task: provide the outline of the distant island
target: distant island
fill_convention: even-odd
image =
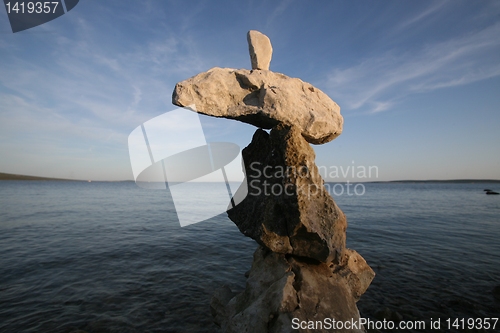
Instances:
[[[35,176],[21,175],[16,174],[0,173],[0,180],[18,180],[39,181],[83,181],[81,180],[65,179],[55,178],[39,177]]]

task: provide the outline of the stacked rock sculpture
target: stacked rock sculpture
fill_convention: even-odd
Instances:
[[[355,251],[346,248],[346,218],[326,189],[315,162],[315,153],[310,144],[325,144],[342,133],[343,121],[339,106],[320,90],[308,83],[269,70],[272,48],[269,38],[258,31],[249,31],[248,39],[252,70],[223,68],[214,68],[177,84],[173,93],[173,104],[180,106],[196,105],[196,111],[206,115],[238,120],[258,127],[251,142],[242,152],[247,180],[241,187],[249,193],[242,202],[228,211],[228,215],[243,234],[254,239],[258,244],[244,292],[235,295],[227,286],[216,291],[210,304],[215,323],[221,327],[223,332],[332,332],[331,328],[311,329],[307,323],[322,322],[359,322],[360,317],[356,303],[369,286],[375,275],[364,259]],[[343,332],[364,332],[363,327],[356,326],[333,331]],[[262,129],[271,129],[269,133]]]

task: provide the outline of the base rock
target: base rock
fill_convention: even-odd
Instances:
[[[224,333],[236,333],[246,332],[259,333],[312,332],[364,332],[363,328],[358,325],[348,329],[333,330],[327,326],[333,320],[347,322],[359,322],[360,315],[356,306],[356,301],[369,285],[375,274],[360,255],[348,248],[341,264],[312,262],[309,260],[272,252],[260,246],[254,254],[254,259],[245,291],[231,298],[232,292],[225,286],[212,297],[211,308],[217,325],[221,327]],[[322,321],[322,327],[314,329],[299,329],[296,323]]]

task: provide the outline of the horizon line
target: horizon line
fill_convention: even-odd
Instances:
[[[432,179],[420,180],[414,179],[392,180],[377,180],[355,181],[344,179],[336,181],[332,180],[324,180],[325,183],[336,183],[334,182],[343,183],[351,182],[360,183],[379,183],[402,182],[466,182],[470,183],[479,182],[500,182],[500,179],[481,179],[465,178],[463,179]],[[37,176],[6,173],[0,172],[0,180],[22,180],[45,181],[66,181],[89,182],[136,182],[132,179],[118,180],[103,180],[83,179],[79,179],[57,178]],[[220,183],[218,182],[199,182],[202,183]]]

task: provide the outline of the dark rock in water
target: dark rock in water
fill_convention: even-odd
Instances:
[[[489,195],[497,195],[500,193],[493,191],[487,191],[486,194]]]
[[[214,321],[217,323],[227,316],[225,306],[235,295],[228,286],[224,285],[216,290],[215,291],[212,297],[212,300],[210,306],[211,313],[214,318]]]
[[[315,158],[314,150],[302,136],[299,128],[277,125],[270,134],[260,129],[256,131],[250,144],[242,151],[247,177],[248,195],[240,204],[228,211],[229,218],[237,225],[241,232],[274,252],[311,258],[324,262],[341,259],[345,248],[345,233],[347,225],[345,216],[324,187],[324,183],[314,162]]]
[[[434,311],[428,311],[427,314],[429,317],[430,318],[436,319],[440,318],[443,319],[451,317],[449,316],[451,315],[442,312]]]
[[[456,298],[458,299],[453,299],[448,302],[448,307],[449,307],[455,310],[464,310],[468,312],[471,312],[477,309],[477,306],[472,302],[466,299],[462,298]]]
[[[379,310],[375,312],[374,317],[379,320],[390,320],[391,316],[392,316],[392,312],[388,307],[384,307],[384,308]]]
[[[485,189],[482,191],[493,191],[490,189]]]
[[[500,285],[499,285],[495,287],[494,286],[493,292],[493,296],[496,300],[500,301]]]
[[[402,321],[403,321],[403,314],[402,316],[399,312],[395,311],[393,311],[391,316],[390,319],[391,320],[394,322],[398,323]]]
[[[215,320],[225,333],[254,332],[291,332],[293,317],[301,321],[318,320],[322,321],[326,318],[334,318],[338,321],[358,321],[360,317],[355,302],[367,288],[374,276],[373,272],[363,259],[353,250],[347,250],[341,265],[312,262],[287,255],[272,252],[260,246],[254,254],[254,259],[245,291],[228,301],[226,296],[218,295],[229,295],[228,291],[216,293],[212,299],[212,309],[216,311],[214,315]],[[364,332],[360,329],[345,330],[348,332]],[[329,330],[313,330],[319,332],[325,332]]]

